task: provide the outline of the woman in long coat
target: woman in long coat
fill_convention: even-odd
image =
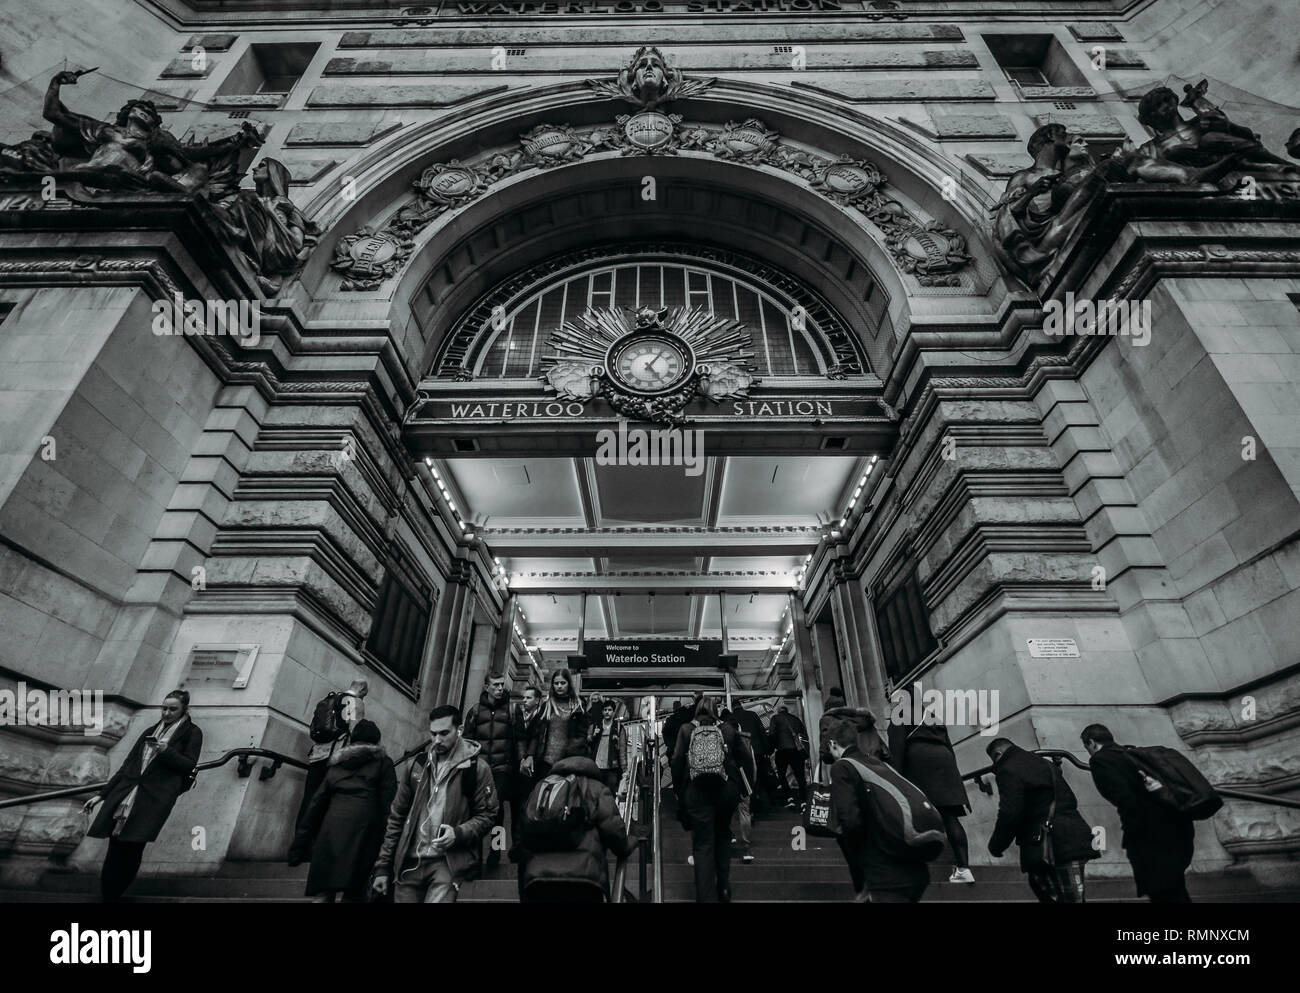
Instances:
[[[398,789],[394,764],[379,744],[381,734],[375,723],[364,719],[354,726],[349,745],[335,751],[323,783],[313,796],[290,852],[289,865],[298,865],[305,857],[311,859],[305,894],[316,897],[316,902],[333,903],[337,893],[342,893],[344,902],[360,902],[365,899],[369,877],[379,852],[390,807]]]
[[[105,786],[104,792],[89,799],[83,809],[89,814],[101,803],[87,836],[109,839],[108,851],[101,873],[101,892],[104,902],[116,902],[137,876],[145,846],[156,839],[181,793],[189,790],[202,747],[203,731],[188,718],[189,693],[178,689],[164,698],[161,721],[137,740],[123,764]]]
[[[969,802],[946,727],[939,723],[903,724],[891,722],[888,733],[888,763],[919,788],[940,812],[955,864],[948,882],[974,884],[975,880],[969,866],[969,842],[959,819],[969,812]]]

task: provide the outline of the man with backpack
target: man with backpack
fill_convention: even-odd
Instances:
[[[851,719],[839,719],[827,727],[832,764],[830,774],[831,818],[855,888],[855,903],[918,903],[930,881],[926,863],[942,852],[944,837],[942,818],[917,787],[879,759],[864,755],[858,747],[859,729]]]
[[[315,793],[323,783],[336,750],[349,744],[351,729],[364,718],[364,698],[369,690],[367,680],[358,679],[353,681],[345,692],[332,691],[316,704],[309,727],[309,736],[312,742],[307,758],[308,764],[303,796],[295,821],[295,833],[302,828],[306,812]]]
[[[553,765],[547,777],[537,784],[527,801],[518,840],[510,858],[519,863],[519,889],[521,902],[604,902],[610,900],[607,852],[626,858],[634,848],[605,778],[591,756],[587,742],[580,738],[570,739],[562,758]]]
[[[1092,723],[1081,732],[1082,743],[1090,755],[1091,774],[1099,794],[1117,808],[1123,832],[1122,845],[1131,864],[1138,896],[1147,896],[1152,903],[1191,903],[1184,876],[1194,854],[1194,820],[1210,816],[1223,802],[1191,763],[1181,754],[1166,748],[1129,748],[1118,745],[1108,727]]]
[[[493,828],[504,826],[506,801],[512,794],[513,785],[514,727],[505,675],[501,673],[488,673],[484,681],[484,688],[479,701],[465,716],[463,735],[465,739],[478,742],[482,747],[482,756],[490,766],[499,802]],[[491,843],[485,869],[489,871],[496,867],[506,846]],[[511,831],[517,833],[519,826],[512,820]]]
[[[746,765],[746,755],[741,738],[729,725],[718,723],[713,700],[705,698],[698,704],[693,721],[680,728],[674,748],[672,761],[673,777],[684,800],[684,825],[691,831],[697,902],[730,902],[731,822],[739,802],[741,770]]]
[[[1058,765],[1015,744],[1005,737],[992,740],[986,751],[992,760],[998,795],[998,816],[987,846],[991,855],[999,859],[1013,841],[1019,846],[1021,869],[1027,874],[1029,886],[1041,903],[1085,903],[1085,862],[1100,855],[1092,846],[1091,830],[1078,811],[1077,800]]]
[[[462,718],[458,707],[443,704],[430,712],[431,744],[412,759],[399,781],[397,793],[388,816],[384,839],[375,867],[373,888],[383,896],[395,882],[394,903],[456,902],[460,886],[475,875],[480,866],[482,838],[490,831],[500,803],[489,765],[481,756],[479,743],[465,740],[458,731]]]

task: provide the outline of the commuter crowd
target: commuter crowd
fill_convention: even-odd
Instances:
[[[568,669],[557,669],[544,691],[530,684],[513,705],[504,674],[488,674],[478,701],[465,712],[445,703],[429,713],[429,738],[394,762],[382,745],[380,728],[365,716],[366,682],[327,696],[313,711],[305,786],[287,859],[292,866],[309,862],[305,893],[318,901],[454,902],[463,884],[498,866],[504,854],[516,867],[521,902],[599,902],[611,899],[609,855],[624,859],[635,851],[644,829],[624,819],[651,782],[648,711],[631,721],[620,701],[593,694],[584,702]],[[711,697],[678,704],[662,723],[665,802],[689,837],[697,902],[731,902],[733,846],[743,865],[756,861],[752,824],[779,806],[798,811],[808,834],[834,838],[846,863],[856,902],[920,902],[930,882],[930,864],[947,850],[954,863],[948,882],[973,885],[969,839],[960,821],[971,810],[947,728],[940,724],[893,724],[882,735],[869,709],[848,707],[839,688],[830,688],[818,727],[824,782],[809,781],[809,736],[800,718],[780,705],[767,721],[746,707],[720,708]],[[1117,808],[1138,894],[1156,902],[1190,902],[1184,876],[1192,858],[1195,820],[1209,817],[1223,802],[1186,758],[1171,749],[1121,747],[1105,726],[1093,723],[1080,733],[1098,793]],[[998,814],[986,850],[998,859],[1015,843],[1030,890],[1043,903],[1077,903],[1085,900],[1085,864],[1101,853],[1059,764],[997,736],[986,747],[998,793]],[[104,901],[119,900],[137,874],[145,846],[156,839],[179,796],[192,786],[203,734],[189,717],[189,696],[180,689],[166,696],[159,723],[141,736],[104,790],[86,803],[91,836],[110,839],[100,881]]]

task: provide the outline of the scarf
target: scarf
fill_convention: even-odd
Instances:
[[[162,721],[150,732],[158,742],[157,747],[151,748],[147,745],[142,748],[140,778],[142,779],[145,772],[156,756],[168,743],[184,722],[188,721],[188,715],[183,715],[169,726]],[[113,835],[119,834],[132,811],[139,790],[139,780],[119,805],[114,813],[115,825]]]

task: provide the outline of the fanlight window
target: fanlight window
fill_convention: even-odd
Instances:
[[[794,314],[791,306],[783,303],[764,289],[735,277],[696,266],[670,262],[627,262],[584,271],[535,293],[506,313],[504,322],[475,371],[477,378],[530,378],[541,374],[548,335],[567,321],[572,320],[588,308],[689,306],[742,322],[752,339],[753,363],[759,376],[818,376],[826,371],[813,342],[820,338],[821,330],[807,313]]]

